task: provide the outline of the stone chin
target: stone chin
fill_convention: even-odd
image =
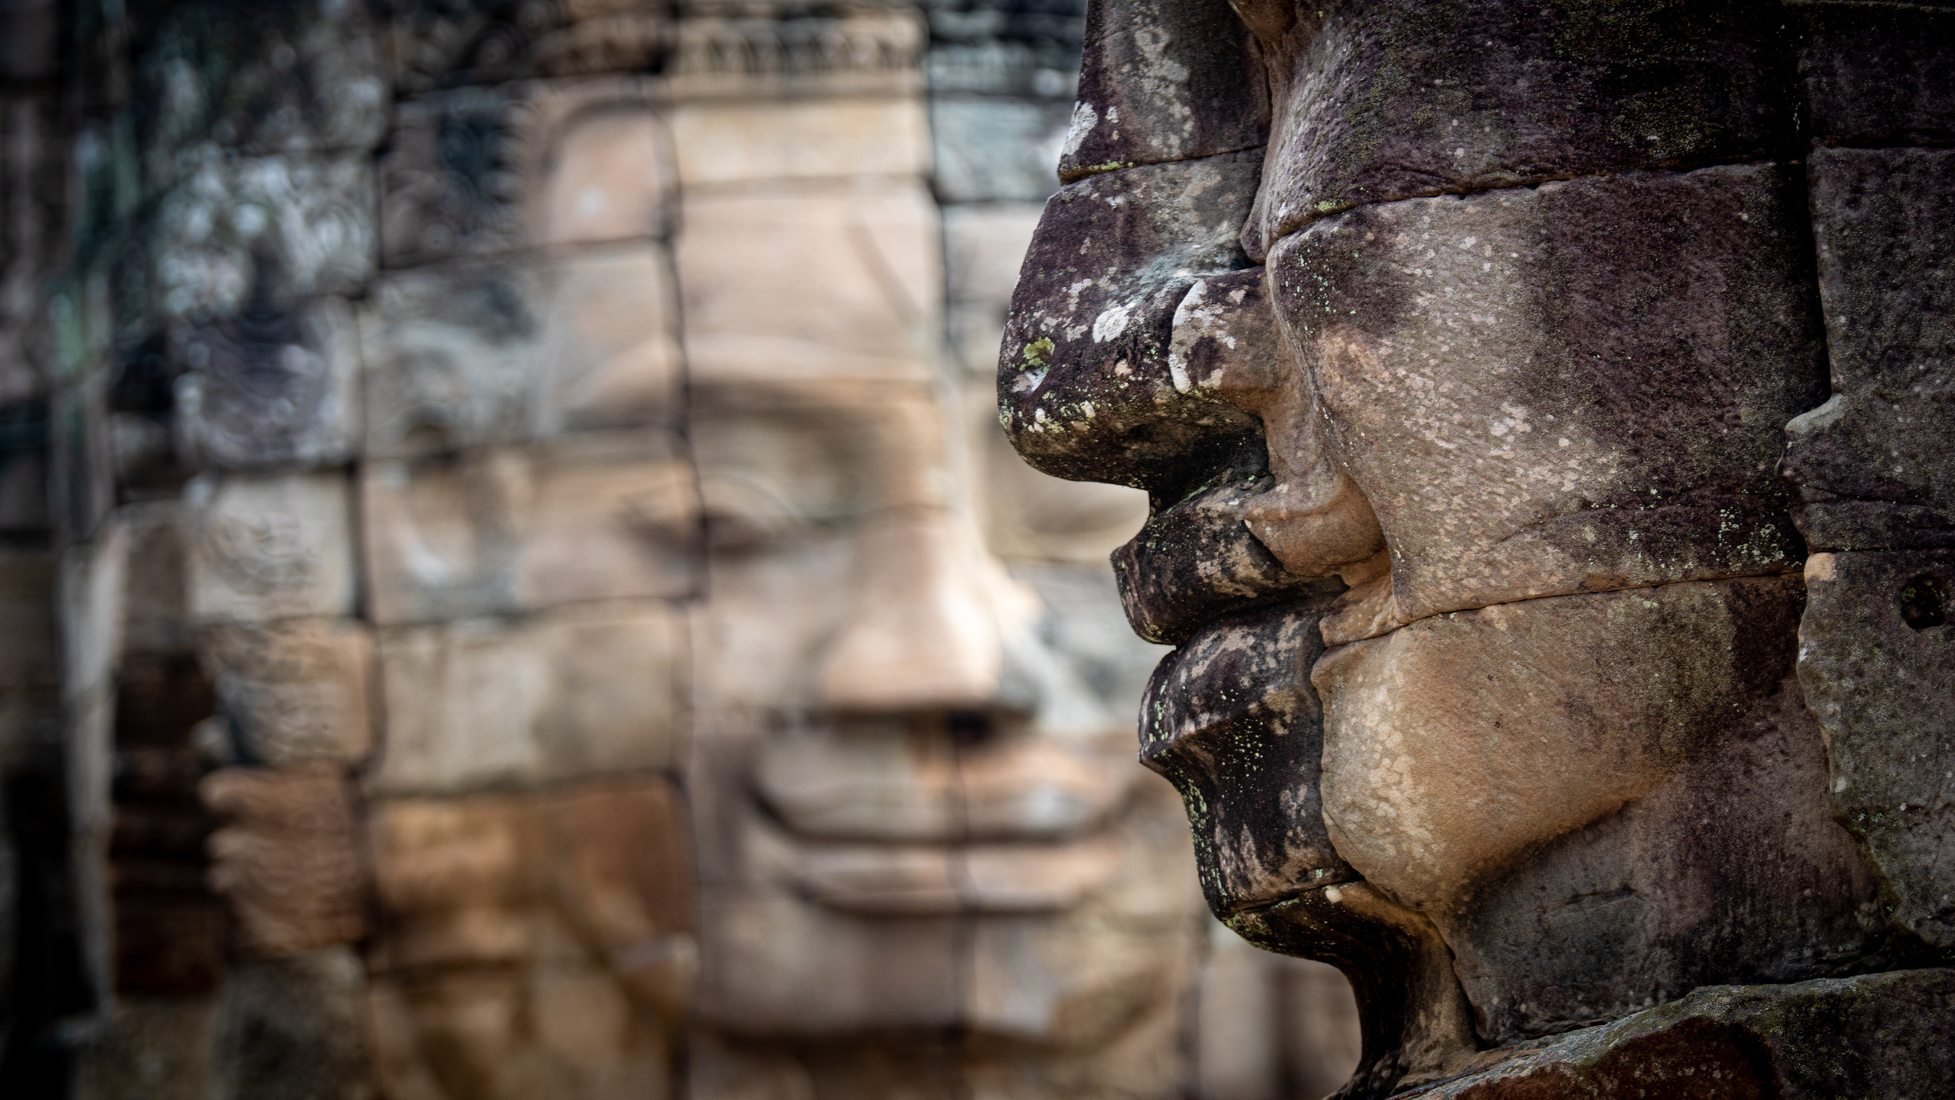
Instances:
[[[1382,1095],[1405,1076],[1436,1071],[1448,1057],[1473,1046],[1472,1027],[1446,948],[1432,924],[1366,882],[1335,848],[1323,808],[1324,713],[1309,677],[1323,650],[1319,623],[1336,597],[1333,584],[1301,599],[1222,614],[1196,629],[1158,668],[1145,696],[1141,726],[1142,762],[1169,779],[1182,796],[1195,839],[1199,874],[1210,909],[1240,935],[1263,948],[1333,964],[1351,981],[1365,1019],[1364,1060],[1346,1096]]]

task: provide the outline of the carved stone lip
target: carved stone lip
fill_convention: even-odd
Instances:
[[[1265,602],[1218,613],[1197,625],[1186,639],[1158,662],[1140,724],[1141,758],[1146,762],[1186,750],[1205,755],[1213,752],[1215,739],[1248,732],[1270,736],[1269,722],[1317,709],[1310,676],[1321,647],[1315,615],[1307,614],[1297,601]],[[1294,635],[1284,639],[1285,619]]]
[[[765,769],[756,778],[753,796],[762,814],[786,834],[808,843],[951,846],[969,842],[1009,844],[1064,844],[1089,838],[1105,830],[1127,804],[1138,783],[1128,778],[1114,779],[1092,769],[1088,760],[1070,759],[1058,753],[1028,754],[1018,767],[982,775],[916,777],[836,776],[823,783],[791,786],[778,777],[778,769]]]
[[[859,916],[1027,915],[1061,913],[1076,909],[1111,884],[1118,871],[1120,853],[1112,835],[1104,831],[1098,836],[1061,844],[878,845],[861,844],[812,844],[799,847],[796,864],[788,871],[790,885],[799,895],[824,908]]]
[[[1130,624],[1143,639],[1181,645],[1220,620],[1246,609],[1281,602],[1287,604],[1320,592],[1333,593],[1343,586],[1336,580],[1302,578],[1286,571],[1244,522],[1271,485],[1267,473],[1221,470],[1168,507],[1158,508],[1135,537],[1115,551],[1112,559]]]
[[[1347,866],[1340,869],[1319,869],[1311,871],[1312,880],[1309,884],[1296,888],[1242,896],[1232,899],[1218,915],[1222,918],[1268,911],[1292,902],[1317,899],[1333,904],[1338,902],[1342,888],[1365,883],[1364,877]]]
[[[1176,786],[1189,807],[1205,892],[1211,909],[1221,917],[1278,904],[1306,892],[1361,880],[1333,848],[1321,817],[1317,787],[1321,765],[1320,708],[1309,677],[1323,644],[1317,626],[1329,596],[1255,607],[1215,617],[1161,662],[1148,688],[1141,725],[1141,760]]]

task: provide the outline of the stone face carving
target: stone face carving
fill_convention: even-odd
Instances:
[[[1173,881],[1178,827],[1162,790],[1120,763],[1121,725],[1111,701],[1141,686],[1135,651],[1093,638],[1114,611],[1107,581],[1060,565],[1009,575],[981,541],[968,494],[969,447],[958,407],[926,387],[889,383],[883,364],[831,360],[819,377],[798,361],[748,360],[742,373],[695,388],[690,427],[706,510],[709,593],[695,627],[699,711],[691,777],[702,884],[700,1017],[715,1039],[694,1055],[696,1095],[797,1095],[775,1090],[897,1087],[868,1081],[870,1036],[904,1066],[887,1070],[929,1097],[978,1086],[1010,1095],[1055,1095],[1074,1089],[1153,1096],[1186,1072],[1168,1037],[1194,949],[1186,884]],[[971,1036],[945,1045],[946,1028]]]
[[[671,14],[667,0],[393,0],[383,0],[391,16],[397,84],[409,95],[452,84],[490,84],[535,75],[565,76],[602,72],[643,70],[654,61],[669,39]]]
[[[265,957],[289,957],[358,939],[366,932],[366,872],[358,844],[358,826],[352,789],[337,767],[330,764],[272,770],[225,768],[203,779],[199,789],[204,803],[222,822],[211,838],[211,886],[228,904],[247,950]]]
[[[151,172],[166,180],[174,174],[170,160],[192,143],[207,138],[227,148],[256,153],[371,149],[382,137],[389,91],[383,41],[371,2],[311,2],[258,6],[236,11],[216,5],[177,4],[161,12],[132,74],[133,92],[143,107],[135,117]]]
[[[1125,630],[1105,557],[1146,508],[1133,488],[1059,483],[1018,463],[976,387],[1068,129],[1082,0],[327,0],[84,2],[0,1],[0,452],[0,523],[10,664],[0,671],[0,862],[19,869],[19,922],[0,879],[0,928],[21,932],[0,1080],[31,1054],[26,1092],[95,1098],[863,1097],[1161,1100],[1240,1062],[1228,1100],[1273,1100],[1304,1080],[1300,1067],[1236,1058],[1220,1040],[1292,1028],[1194,1005],[1208,949],[1190,846],[1170,788],[1132,768],[1124,707],[1144,690],[1146,649]]]
[[[1938,149],[1832,149],[1833,144],[1945,145],[1951,88],[1942,12],[1803,5],[1788,37],[1777,5],[1344,4],[1105,4],[1094,9],[1064,178],[1030,246],[999,359],[1000,416],[1022,456],[1048,472],[1148,488],[1154,514],[1115,559],[1133,627],[1179,647],[1158,669],[1142,714],[1142,757],[1183,792],[1210,907],[1252,941],[1339,965],[1366,1009],[1365,1057],[1345,1095],[1609,1095],[1697,1078],[1732,1096],[1931,1089],[1940,1064],[1918,1040],[1859,1055],[1845,1036],[1795,1037],[1776,1015],[1890,990],[1896,1022],[1920,1011],[1947,1020],[1946,970],[1853,977],[1946,959],[1950,825],[1939,779],[1951,751],[1946,717],[1903,718],[1919,698],[1949,690],[1940,630],[1947,561],[1942,365],[1949,226]],[[1614,1022],[1503,1062],[1513,1044]],[[1715,984],[1743,988],[1637,1014]]]
[[[351,493],[345,478],[329,474],[201,479],[190,491],[186,531],[187,602],[191,619],[204,622],[260,622],[300,616],[339,616],[351,612],[355,584],[349,512]]]
[[[235,315],[199,325],[184,325],[172,334],[170,356],[183,369],[175,384],[178,448],[191,464],[230,468],[289,465],[312,466],[333,464],[348,457],[357,441],[359,346],[352,307],[338,299],[322,299],[305,308],[282,307],[267,301],[252,302]]]
[[[147,275],[156,297],[154,305],[164,318],[198,318],[239,312],[255,297],[286,302],[302,296],[356,292],[373,271],[376,247],[370,210],[374,201],[373,170],[366,160],[352,157],[238,157],[205,143],[185,154],[181,182],[160,199],[147,244]]]

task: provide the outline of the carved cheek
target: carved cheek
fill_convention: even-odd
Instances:
[[[1589,670],[1614,660],[1616,650],[1648,634],[1650,609],[1625,605],[1641,597],[1612,594],[1538,601],[1423,619],[1383,636],[1330,649],[1312,671],[1326,713],[1322,802],[1333,845],[1363,876],[1408,905],[1429,911],[1450,907],[1549,840],[1599,819],[1655,787],[1675,764],[1664,736],[1680,718],[1661,702],[1678,687],[1662,655],[1622,658],[1631,670],[1616,683],[1594,683]]]

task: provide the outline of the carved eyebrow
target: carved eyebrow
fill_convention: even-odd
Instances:
[[[727,378],[695,379],[692,386],[692,400],[707,412],[717,415],[765,410],[784,412],[797,411],[842,410],[852,403],[837,398],[824,383],[824,379],[814,377],[788,378],[759,375],[741,375]]]

